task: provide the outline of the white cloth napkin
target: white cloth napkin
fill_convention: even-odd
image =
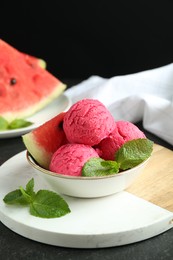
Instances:
[[[91,98],[99,100],[106,105],[116,120],[126,120],[134,123],[142,120],[144,128],[154,134],[173,145],[173,63],[168,65],[158,68],[124,76],[116,76],[108,79],[97,76],[93,76],[73,87],[67,90],[65,93],[72,101],[72,103],[84,98]]]

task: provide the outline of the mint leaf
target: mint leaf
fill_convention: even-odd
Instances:
[[[38,191],[33,202],[30,205],[30,213],[35,216],[45,218],[53,218],[60,217],[70,212],[70,210],[67,203],[66,203],[64,199],[54,192],[46,190],[42,190]]]
[[[16,189],[18,190],[15,190],[11,192],[10,192],[4,197],[3,201],[7,204],[16,205],[14,204],[23,205],[27,205],[28,203],[28,202],[24,196],[23,195],[20,189]]]
[[[27,193],[23,188],[24,187],[20,187],[20,190],[23,196],[28,203],[31,203],[32,201],[32,197],[28,194]]]
[[[106,161],[100,158],[91,158],[85,163],[82,169],[82,176],[88,177],[101,176],[109,175],[118,173],[119,169],[119,164],[117,162],[113,161]]]
[[[54,192],[47,190],[41,190],[36,193],[34,191],[34,179],[32,178],[26,185],[26,189],[24,189],[21,185],[20,189],[18,189],[8,193],[4,198],[3,201],[7,204],[16,205],[20,205],[25,206],[29,205],[31,215],[44,218],[52,218],[64,216],[66,214],[70,212],[69,206],[66,202],[61,196]]]
[[[3,131],[8,129],[8,121],[1,116],[0,117],[0,131]]]
[[[27,127],[33,124],[32,122],[22,119],[16,119],[14,120],[10,123],[8,128],[11,129],[15,129],[20,128]]]
[[[1,116],[0,117],[0,131],[9,130],[17,129],[20,128],[27,127],[33,124],[33,123],[24,119],[16,119],[9,123],[6,119]]]
[[[135,139],[127,142],[123,145],[121,147],[116,153],[115,157],[117,162],[120,164],[120,169],[124,170],[135,167],[136,166],[141,163],[148,158],[149,158],[152,152],[153,148],[153,142],[146,138],[142,139]]]
[[[34,179],[33,178],[27,183],[26,188],[26,193],[33,197],[34,195],[35,197],[34,186]]]
[[[23,187],[21,187],[18,189],[8,193],[4,198],[3,201],[7,204],[17,204],[26,205],[30,203],[33,199],[35,195],[35,192],[33,191],[34,185],[34,180],[33,178],[27,183],[25,191]]]

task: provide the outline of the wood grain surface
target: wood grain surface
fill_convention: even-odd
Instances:
[[[160,145],[154,144],[153,152],[150,160],[148,164],[140,176],[136,180],[127,190],[129,192],[150,202],[163,208],[173,212],[173,151],[170,150]]]

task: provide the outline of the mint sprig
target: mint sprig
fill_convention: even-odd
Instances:
[[[1,116],[0,117],[0,131],[9,130],[13,130],[15,129],[27,127],[33,124],[33,123],[24,119],[16,119],[10,122],[9,122],[4,118]]]
[[[144,138],[140,138],[142,139],[135,139],[127,142],[123,145],[120,148],[116,153],[115,157],[117,162],[119,163],[121,171],[122,170],[126,170],[134,167],[141,163],[148,158],[149,158],[152,152],[153,148],[153,143],[151,140]]]
[[[87,161],[84,165],[82,169],[82,176],[89,177],[100,176],[104,176],[112,174],[116,174],[121,171],[124,170],[130,169],[136,166],[144,161],[149,158],[152,152],[153,148],[153,142],[150,140],[146,138],[136,139],[127,142],[123,145],[121,147],[116,153],[115,156],[115,161],[104,160],[100,158],[92,158]]]
[[[18,189],[8,193],[4,198],[3,200],[6,204],[13,205],[29,206],[30,214],[37,217],[46,218],[54,218],[63,216],[70,212],[70,209],[67,203],[61,196],[56,193],[52,191],[46,190],[40,190],[37,192],[34,191],[34,179],[32,178],[27,184],[25,190],[22,186]]]
[[[106,161],[100,158],[92,158],[87,162],[85,163],[82,169],[82,176],[89,177],[110,175],[113,174],[118,173],[119,169],[119,166],[117,162],[115,161]]]
[[[27,127],[33,124],[33,123],[24,119],[17,119],[13,120],[13,121],[9,123],[8,129],[16,129],[20,128]]]
[[[39,217],[50,218],[60,217],[65,215],[69,212],[70,212],[69,208],[67,204],[62,197],[61,197],[56,193],[51,191],[45,190],[39,190],[36,194],[34,199],[32,203],[30,205],[30,213],[35,216]]]

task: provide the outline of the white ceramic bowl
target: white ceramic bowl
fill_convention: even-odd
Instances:
[[[132,183],[143,170],[147,163],[148,163],[149,159],[145,160],[144,162],[133,168],[122,172],[117,174],[107,176],[99,177],[76,177],[70,176],[54,173],[39,166],[27,152],[26,155],[28,161],[31,166],[35,169],[38,174],[41,174],[57,193],[58,193],[75,197],[86,198],[94,198],[101,197],[113,194],[124,190],[132,184]]]

